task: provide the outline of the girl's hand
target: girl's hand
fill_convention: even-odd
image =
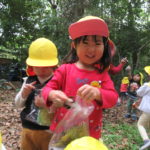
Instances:
[[[46,103],[45,105],[44,100],[42,96],[40,95],[36,95],[38,96],[35,96],[34,102],[37,107],[46,107]]]
[[[99,89],[96,87],[91,86],[91,85],[86,84],[84,85],[78,89],[77,94],[84,100],[88,100],[86,101],[93,100],[95,99],[100,101],[101,99],[101,97]]]
[[[121,63],[125,65],[128,61],[127,57],[121,59]]]
[[[49,101],[52,101],[56,108],[57,107],[61,107],[66,103],[70,103],[74,101],[68,97],[67,97],[65,93],[59,90],[52,90],[49,95],[48,98]]]
[[[36,81],[33,82],[29,84],[25,84],[25,85],[22,92],[22,96],[25,100],[34,88],[35,90],[35,86],[34,86],[36,83]]]

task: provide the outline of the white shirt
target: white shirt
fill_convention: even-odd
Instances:
[[[24,81],[22,86],[20,90],[17,94],[15,98],[15,104],[17,108],[21,108],[24,107],[25,103],[27,99],[24,99],[22,96],[22,92],[24,87],[26,83],[27,77],[26,77],[22,79],[24,80]]]
[[[2,150],[6,150],[6,149],[2,143]]]
[[[142,111],[150,114],[150,82],[146,82],[148,83],[143,83],[145,84],[141,86],[137,91],[137,95],[143,98],[142,99],[142,100],[138,108],[138,109]]]

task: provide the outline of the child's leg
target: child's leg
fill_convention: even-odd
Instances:
[[[127,113],[131,114],[132,106],[132,102],[130,98],[128,98],[127,107]]]
[[[22,129],[21,140],[21,150],[31,150],[36,149],[36,148],[32,140],[32,136],[33,134],[32,130],[24,128]]]
[[[140,117],[137,124],[139,132],[143,140],[144,142],[144,140],[148,140],[149,138],[147,134],[146,129],[149,125],[150,121],[150,114],[144,113],[140,116]]]
[[[132,105],[130,98],[128,96],[127,107],[127,113],[125,114],[125,118],[130,118],[131,117],[131,113]]]
[[[132,120],[137,121],[138,119],[137,114],[137,110],[134,106],[133,108],[133,103],[132,106],[132,115],[131,116]],[[133,102],[134,104],[134,101]]]
[[[121,101],[120,97],[118,97],[117,106],[120,106],[121,105]]]
[[[126,92],[122,92],[122,98],[121,98],[123,103],[125,103],[126,99],[127,99]]]
[[[132,103],[132,105],[132,114],[136,114],[137,113],[137,109],[135,107],[134,108]]]
[[[23,129],[22,135],[21,150],[48,150],[48,148],[49,142],[52,136],[53,135],[49,132],[44,130],[37,130]]]
[[[38,143],[41,143],[39,144],[40,150],[48,150],[48,146],[51,138],[52,137],[52,133],[51,133],[47,131],[45,131],[39,130],[36,136],[40,136],[39,137],[37,140]]]
[[[119,96],[120,102],[121,103],[123,104],[124,102],[124,93],[126,92],[120,92]]]

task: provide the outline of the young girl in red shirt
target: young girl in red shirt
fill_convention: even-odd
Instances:
[[[56,70],[52,79],[43,89],[42,94],[45,100],[46,104],[51,104],[71,102],[71,98],[75,98],[76,95],[80,96],[81,99],[85,101],[91,101],[95,107],[94,111],[92,113],[89,117],[89,128],[90,136],[98,139],[101,137],[102,123],[102,110],[104,109],[113,107],[117,103],[118,95],[114,87],[114,85],[108,73],[108,68],[111,62],[111,58],[109,42],[109,31],[106,22],[102,19],[98,17],[92,16],[87,16],[74,23],[69,26],[69,35],[72,40],[72,44],[71,50],[68,54],[64,60],[64,64],[63,64]],[[56,112],[55,116],[50,128],[53,131],[64,116],[68,110],[64,107],[60,107]]]

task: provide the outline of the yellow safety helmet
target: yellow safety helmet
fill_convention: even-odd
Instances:
[[[147,74],[150,75],[150,66],[145,66],[144,69]]]
[[[108,150],[108,148],[100,141],[94,138],[89,136],[85,136],[85,137],[80,138],[73,141],[69,144],[67,146],[64,150]]]
[[[26,61],[27,65],[32,66],[41,66],[45,67],[52,66],[56,66],[58,63],[57,53],[57,49],[54,43],[51,41],[45,38],[39,38],[37,39],[31,43],[30,47],[29,48],[29,55]]]
[[[129,84],[129,80],[128,77],[123,77],[122,81],[120,82],[123,84]]]

